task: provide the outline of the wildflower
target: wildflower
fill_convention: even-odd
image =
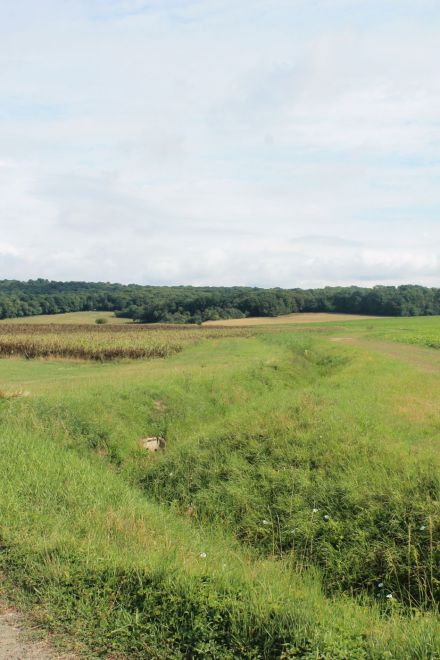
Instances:
[[[203,559],[207,557],[207,553],[205,552],[201,552],[199,556]]]
[[[426,527],[427,526],[423,525],[419,527],[420,531],[422,531],[426,529]]]
[[[327,520],[331,519],[330,518],[330,516],[326,514],[325,516],[324,514],[324,519]]]
[[[262,522],[263,525],[268,525],[270,524],[268,520],[263,519]]]
[[[388,594],[387,593],[386,598],[392,600],[390,599],[394,599],[393,598],[392,594]]]
[[[312,511],[313,513],[317,513],[318,512],[318,508],[313,508]]]
[[[381,582],[379,584],[378,582],[378,587],[381,588],[385,585],[383,584],[385,583]]]
[[[376,598],[381,598],[381,592],[379,592],[376,594]]]
[[[172,477],[173,476],[173,472],[170,472],[169,475],[169,477]]]

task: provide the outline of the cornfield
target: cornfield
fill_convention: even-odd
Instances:
[[[236,328],[206,328],[197,326],[147,325],[56,325],[0,324],[0,357],[22,356],[28,359],[39,358],[71,358],[104,361],[119,359],[143,359],[162,358],[181,351],[185,346],[205,339],[249,335],[250,331]]]

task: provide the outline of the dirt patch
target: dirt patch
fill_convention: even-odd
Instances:
[[[74,660],[76,656],[71,654],[67,655],[59,655],[46,643],[40,640],[31,639],[29,632],[23,626],[23,622],[19,614],[10,608],[2,608],[0,604],[0,656],[1,660]]]
[[[148,437],[140,439],[140,444],[142,448],[148,451],[153,452],[159,451],[165,449],[166,445],[166,441],[163,437],[159,436],[151,436],[153,437]]]
[[[7,391],[7,390],[0,389],[0,399],[9,399],[25,397],[29,396],[30,393],[28,391],[18,390]]]
[[[153,403],[154,410],[160,413],[161,413],[165,412],[166,408],[166,404],[161,400],[155,400]]]

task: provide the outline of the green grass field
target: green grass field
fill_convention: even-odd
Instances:
[[[262,327],[234,333],[213,329],[199,340],[183,342],[181,350],[163,359],[113,361],[9,358],[0,360],[0,561],[2,592],[36,625],[51,632],[60,645],[87,658],[329,658],[440,658],[440,634],[437,608],[440,591],[440,511],[439,507],[440,369],[436,347],[440,345],[440,318],[364,320],[284,327]],[[140,438],[158,435],[166,437],[166,449],[153,455],[141,448]],[[186,330],[168,330],[171,337]]]

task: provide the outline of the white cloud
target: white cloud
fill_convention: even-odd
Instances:
[[[168,283],[277,285],[284,286],[415,281],[435,285],[440,274],[440,167],[440,77],[438,73],[440,10],[437,3],[425,0],[416,3],[405,0],[278,0],[235,3],[230,0],[153,1],[123,0],[59,3],[52,0],[19,0],[10,11],[0,7],[0,277],[47,277]]]
[[[0,241],[0,255],[3,256],[19,256],[20,254],[20,250],[16,247],[8,243],[7,243]]]

